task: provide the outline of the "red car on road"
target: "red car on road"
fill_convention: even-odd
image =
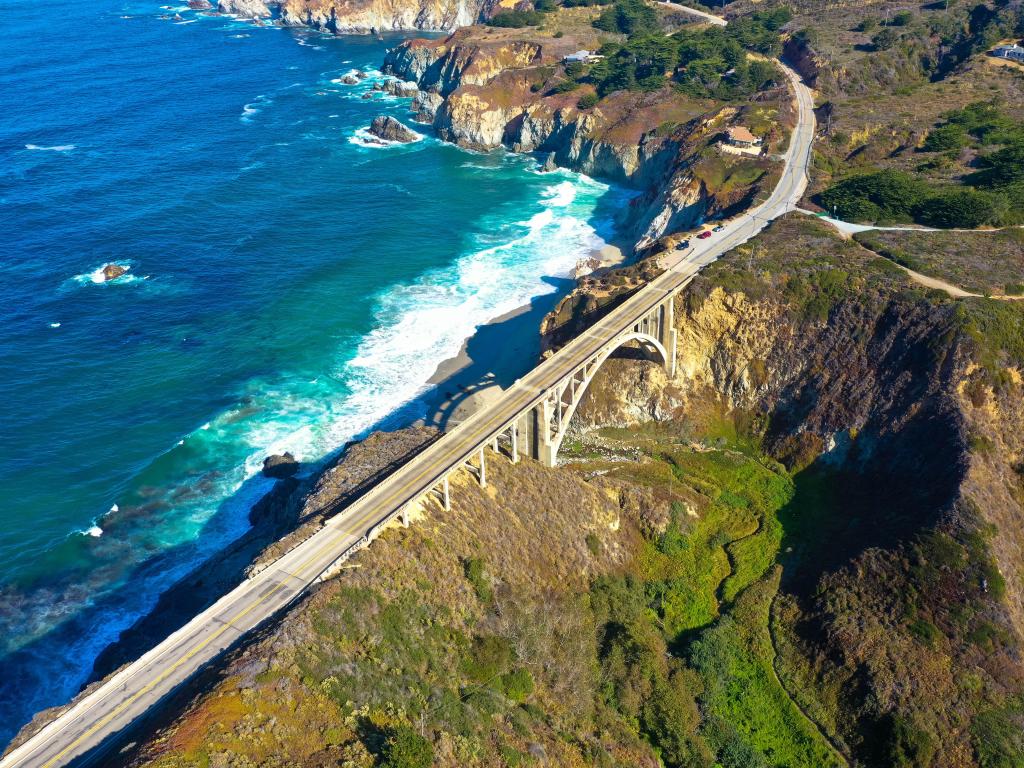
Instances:
[[[710,237],[711,237],[712,233],[710,230],[706,230],[697,235],[698,239],[706,239]]]

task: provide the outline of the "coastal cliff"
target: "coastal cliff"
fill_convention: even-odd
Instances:
[[[774,183],[774,164],[767,156],[781,144],[793,118],[789,95],[784,87],[762,93],[755,107],[738,108],[687,97],[667,86],[655,91],[617,91],[586,107],[580,96],[593,90],[564,90],[563,58],[579,46],[599,43],[586,35],[555,37],[515,31],[470,28],[457,31],[443,40],[408,40],[388,52],[383,70],[420,88],[412,108],[418,121],[431,124],[440,138],[472,150],[485,151],[499,147],[545,156],[547,168],[555,165],[642,190],[622,219],[641,252],[669,233],[687,229],[708,217],[724,215],[744,207]],[[764,157],[727,156],[713,146],[723,129],[755,117],[760,124],[773,125]]]
[[[488,4],[487,0],[284,0],[281,3],[281,17],[285,23],[304,26],[337,34],[397,30],[449,30],[459,26],[473,24]]]

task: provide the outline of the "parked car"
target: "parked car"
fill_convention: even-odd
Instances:
[[[697,235],[698,239],[706,239],[710,237],[711,237],[712,233],[710,230],[706,230]]]
[[[717,225],[713,228],[714,233],[715,232],[720,232],[724,230],[724,225],[721,224]]]
[[[675,249],[680,250],[686,249],[690,247],[690,240],[684,240],[676,244]]]

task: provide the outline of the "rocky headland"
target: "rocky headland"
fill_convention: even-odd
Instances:
[[[784,145],[794,118],[787,88],[762,92],[754,103],[739,107],[688,97],[668,86],[656,91],[617,91],[598,100],[590,86],[564,91],[565,73],[563,58],[575,50],[600,47],[595,29],[557,36],[535,30],[512,30],[472,27],[461,29],[444,39],[405,41],[387,53],[383,69],[419,89],[411,107],[417,121],[431,125],[440,138],[479,152],[504,147],[512,151],[543,154],[545,168],[562,167],[642,190],[623,219],[640,252],[648,249],[666,234],[689,228],[706,218],[726,216],[745,207],[774,184],[778,164],[769,158]],[[740,158],[722,153],[714,144],[726,127],[754,120],[765,127],[768,140],[762,157]],[[593,107],[581,100],[587,94],[595,95]]]

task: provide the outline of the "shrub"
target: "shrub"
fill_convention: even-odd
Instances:
[[[478,598],[481,602],[486,604],[491,602],[493,598],[493,591],[490,582],[485,573],[483,560],[479,558],[469,558],[464,563],[464,572],[467,579],[472,586]]]
[[[514,701],[521,703],[534,691],[534,682],[531,674],[526,668],[520,668],[502,676],[501,680],[502,684],[502,688],[506,696]]]
[[[494,15],[489,19],[485,21],[485,24],[492,27],[511,28],[519,28],[539,25],[544,19],[543,14],[536,11],[527,11],[514,10],[510,11],[503,11]]]
[[[580,97],[577,103],[577,107],[581,110],[587,110],[593,108],[598,103],[599,99],[598,95],[594,93],[587,93]]]
[[[552,36],[556,39],[562,38],[564,36],[564,32],[561,30],[557,30]]]
[[[894,26],[906,26],[913,20],[913,14],[909,11],[901,11],[892,18],[891,24]]]
[[[857,25],[856,30],[863,33],[867,33],[872,31],[877,28],[878,24],[877,20],[873,18],[866,18]]]
[[[598,536],[591,532],[586,535],[585,542],[588,549],[593,556],[597,556],[601,553],[602,547],[601,542]]]
[[[513,656],[511,645],[507,639],[497,636],[482,636],[474,640],[470,657],[464,661],[464,671],[471,680],[480,683],[487,683],[499,676],[511,663]]]
[[[565,75],[571,78],[577,78],[583,73],[585,68],[583,63],[575,61],[565,65]]]
[[[919,618],[910,624],[908,628],[911,634],[917,639],[930,648],[934,648],[942,636],[940,630],[931,622],[925,619]]]
[[[915,208],[916,217],[923,223],[937,227],[975,228],[996,219],[998,214],[997,206],[991,195],[968,188],[961,188],[942,192],[927,198]]]
[[[884,28],[872,38],[872,44],[875,50],[879,51],[883,51],[891,49],[899,39],[899,35],[890,28]]]
[[[951,151],[960,149],[968,143],[968,134],[964,126],[954,123],[948,123],[935,129],[928,134],[923,146],[924,151],[933,152]]]
[[[426,739],[407,726],[401,726],[392,730],[385,743],[383,751],[383,758],[380,764],[382,768],[429,768],[433,764],[434,754],[433,745]]]

